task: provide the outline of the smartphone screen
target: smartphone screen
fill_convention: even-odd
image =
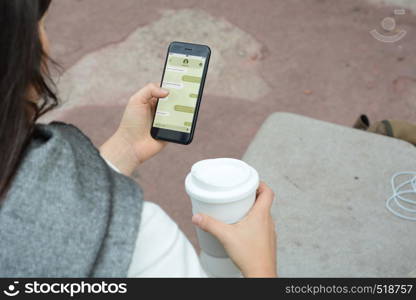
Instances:
[[[206,73],[208,57],[201,51],[192,51],[192,49],[198,49],[199,45],[187,44],[189,51],[181,51],[175,52],[170,50],[167,55],[164,73],[162,80],[161,87],[170,91],[166,98],[159,98],[153,122],[153,128],[163,129],[159,131],[159,135],[163,135],[163,131],[165,130],[188,134],[192,139],[193,130],[196,120],[196,116],[202,94],[202,89]],[[170,141],[188,144],[191,141],[184,141],[183,135],[177,135],[181,140],[172,140]],[[168,131],[164,131],[165,135]]]
[[[164,77],[161,86],[169,91],[168,97],[159,100],[154,121],[154,127],[163,128],[183,132],[191,132],[193,119],[197,102],[203,72],[206,58],[195,56],[170,52],[168,56]]]

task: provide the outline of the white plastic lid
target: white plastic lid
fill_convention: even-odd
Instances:
[[[224,203],[236,201],[243,199],[253,193],[257,189],[259,182],[259,177],[256,170],[244,162],[240,160],[228,158],[218,158],[199,161],[193,165],[191,171],[187,176],[185,182],[185,187],[188,194],[191,198],[210,203]]]

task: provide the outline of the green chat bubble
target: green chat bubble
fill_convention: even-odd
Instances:
[[[190,95],[189,93],[189,97],[192,98],[197,98],[198,96],[198,94],[191,93]]]
[[[185,75],[181,77],[184,82],[196,83],[200,83],[201,81],[201,77],[193,76],[189,75]]]
[[[194,108],[192,107],[179,105],[175,105],[174,108],[175,111],[187,113],[194,113]]]
[[[189,127],[193,124],[191,122],[184,122],[184,125]]]

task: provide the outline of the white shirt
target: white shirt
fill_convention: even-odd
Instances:
[[[127,277],[208,277],[202,268],[195,250],[192,245],[174,221],[157,205],[150,202],[144,201],[140,218],[140,224],[131,263],[128,272]],[[106,161],[108,165],[116,171],[120,173],[118,169],[108,161]]]

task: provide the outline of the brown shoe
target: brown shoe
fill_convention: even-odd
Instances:
[[[353,128],[364,130],[367,130],[369,128],[370,124],[368,117],[365,115],[361,115],[356,121],[353,126]]]
[[[408,122],[395,120],[385,120],[373,123],[372,125],[366,115],[361,115],[355,123],[353,127],[357,129],[365,130],[365,131],[383,135],[403,140],[412,144],[416,146],[416,125],[412,124]]]

